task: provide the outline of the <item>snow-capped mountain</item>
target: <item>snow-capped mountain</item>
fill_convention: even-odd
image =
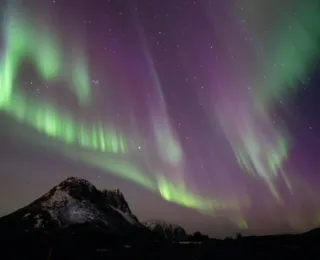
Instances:
[[[144,221],[144,225],[153,232],[154,232],[166,238],[167,240],[172,241],[184,241],[188,239],[188,236],[186,232],[181,226],[163,221],[159,220],[150,220],[145,222]]]
[[[108,234],[113,234],[119,236],[132,237],[136,234],[143,235],[147,235],[151,233],[137,218],[131,211],[123,195],[119,190],[111,191],[106,190],[100,191],[89,182],[83,179],[70,177],[53,188],[47,193],[30,204],[0,219],[0,230],[6,230],[11,234],[19,233],[23,232],[24,234],[36,232],[49,233],[64,229],[65,230],[81,225],[93,229],[98,229]]]

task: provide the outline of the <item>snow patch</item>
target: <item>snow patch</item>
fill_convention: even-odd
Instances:
[[[84,224],[82,223],[101,221],[104,225],[109,226],[111,225],[105,220],[103,215],[97,210],[95,206],[90,203],[83,201],[79,201],[69,196],[62,207],[58,208],[54,208],[52,207],[47,209],[48,213],[50,214],[52,218],[60,223],[60,226],[68,226],[74,224]],[[48,204],[51,205],[51,203]]]
[[[39,214],[35,216],[36,221],[35,228],[39,228],[43,227],[43,219],[41,218],[41,214],[40,216]]]
[[[62,207],[66,205],[64,204],[73,198],[69,195],[69,194],[64,191],[60,190],[56,190],[52,196],[47,200],[43,202],[42,201],[42,206],[49,208],[58,207]]]
[[[80,202],[80,203],[75,200],[72,200],[68,202],[68,203],[62,210],[61,212],[63,217],[66,222],[71,223],[80,223],[78,224],[84,223],[95,220],[97,218],[96,214],[94,214],[91,208],[87,206]]]
[[[28,213],[24,215],[23,218],[24,220],[24,218],[28,218],[31,214],[32,213]]]
[[[118,212],[123,218],[125,218],[126,221],[133,225],[138,225],[138,223],[131,217],[122,211],[112,206],[111,206],[114,210]]]
[[[50,214],[51,218],[58,221],[57,215],[57,211],[48,209],[47,208],[47,212]]]

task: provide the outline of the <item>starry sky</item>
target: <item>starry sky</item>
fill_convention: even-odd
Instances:
[[[99,188],[119,188],[124,194],[132,210],[141,220],[162,219],[182,225],[188,231],[200,231],[215,237],[224,237],[240,232],[247,234],[269,234],[306,231],[320,224],[320,207],[318,186],[320,182],[318,155],[320,151],[319,128],[320,67],[319,62],[320,31],[319,4],[314,0],[174,0],[107,0],[103,1],[71,0],[29,0],[25,1],[12,1],[1,5],[2,19],[1,49],[0,148],[0,214],[5,215],[29,203],[69,176],[78,176],[87,179]]]

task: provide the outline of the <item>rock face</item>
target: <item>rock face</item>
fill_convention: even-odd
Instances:
[[[138,219],[131,211],[128,204],[123,195],[120,191],[119,189],[113,190],[107,190],[105,189],[101,191],[101,193],[104,198],[106,203],[115,209],[122,214],[124,213],[124,214],[137,222],[139,222]]]
[[[168,240],[177,242],[181,241],[185,241],[189,238],[187,234],[183,228],[175,224],[168,223],[164,221],[156,220],[152,220],[144,222],[144,225],[152,231],[162,236]]]
[[[31,233],[44,233],[49,234],[55,232],[61,232],[61,230],[74,230],[79,230],[79,226],[83,227],[87,230],[98,230],[103,233],[110,235],[135,239],[138,237],[149,236],[151,233],[137,218],[131,211],[122,193],[118,190],[112,191],[106,190],[100,191],[89,182],[83,179],[71,177],[53,188],[47,193],[30,204],[0,219],[0,229],[8,234],[14,236]]]

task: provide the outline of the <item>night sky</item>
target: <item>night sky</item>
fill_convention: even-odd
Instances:
[[[124,194],[132,210],[140,220],[161,219],[182,225],[188,231],[200,231],[215,237],[223,237],[240,232],[247,234],[268,234],[305,231],[320,225],[319,176],[320,159],[319,121],[320,73],[319,55],[320,47],[320,7],[316,0],[134,0],[50,0],[10,1],[8,5],[1,5],[2,18],[0,82],[0,108],[1,114],[0,125],[0,215],[5,215],[29,203],[69,176],[84,177],[99,188],[119,188]],[[105,133],[102,141],[100,133],[104,131],[102,125],[113,130]]]

